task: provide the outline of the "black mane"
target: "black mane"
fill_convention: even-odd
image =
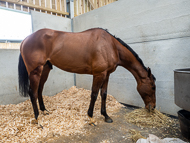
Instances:
[[[147,66],[146,68],[143,62],[136,52],[128,45],[122,40],[114,35],[113,35],[110,33],[109,32],[107,29],[99,28],[105,31],[111,35],[116,39],[124,46],[133,54],[143,67],[146,71],[148,71]],[[156,80],[155,76],[152,74],[154,80]]]

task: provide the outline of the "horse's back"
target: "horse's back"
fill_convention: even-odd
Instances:
[[[112,57],[116,56],[114,45],[112,38],[112,36],[105,31],[101,29],[92,29],[82,32],[76,33],[57,31],[49,29],[42,29],[27,37],[23,42],[21,48],[21,53],[24,57],[24,59],[27,63],[29,72],[33,70],[36,66],[43,65],[47,62],[45,61],[50,61],[54,65],[61,69],[69,72],[82,73],[93,74],[93,72],[99,72],[105,70],[108,66],[108,61],[117,60]]]
[[[112,64],[114,60],[117,60],[117,56],[116,51],[114,48],[114,44],[112,40],[112,36],[105,31],[101,29],[91,29],[89,30],[77,33],[66,33],[60,36],[54,41],[55,45],[54,47],[53,45],[52,55],[50,55],[50,62],[56,66],[66,71],[78,73],[83,74],[81,73],[88,74],[92,74],[104,71],[108,68],[109,68],[110,61]]]

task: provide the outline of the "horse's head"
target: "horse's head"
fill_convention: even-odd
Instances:
[[[155,82],[155,78],[151,73],[150,67],[149,69],[148,67],[147,72],[148,72],[147,77],[146,79],[142,79],[142,81],[139,85],[138,83],[137,89],[143,100],[145,104],[145,108],[149,110],[150,112],[150,110],[154,110],[154,109],[156,105],[156,100],[155,93],[156,89]]]

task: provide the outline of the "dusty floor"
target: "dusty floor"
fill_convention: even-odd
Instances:
[[[179,138],[183,140],[184,141],[188,142],[188,140],[184,138],[181,134],[179,127],[179,123],[177,119],[176,120],[176,125],[170,128],[151,128],[153,129],[147,128],[142,128],[135,126],[137,125],[130,124],[125,121],[125,113],[130,112],[135,109],[131,107],[123,107],[116,113],[111,116],[114,122],[110,124],[111,123],[106,123],[104,122],[104,118],[102,117],[97,118],[98,125],[94,127],[87,124],[84,127],[87,133],[85,134],[80,134],[68,136],[62,136],[56,139],[55,137],[53,141],[48,141],[48,143],[133,143],[132,139],[130,138],[131,134],[129,133],[129,129],[134,129],[140,131],[140,132],[144,137],[148,137],[149,134],[153,134],[159,137],[160,138]]]

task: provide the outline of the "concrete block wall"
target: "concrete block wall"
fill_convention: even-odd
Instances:
[[[17,49],[8,49],[10,50],[4,49],[0,49],[0,105],[10,104],[17,103],[24,101],[29,98],[26,98],[19,96],[18,89],[18,60],[20,51]]]
[[[157,79],[156,82],[157,90],[156,88],[157,107],[163,112],[173,115],[177,115],[177,112],[180,108],[175,105],[174,100],[174,75],[173,70],[176,69],[189,67],[190,55],[189,45],[190,45],[190,0],[162,0],[158,1],[154,0],[153,1],[143,0],[120,0],[113,3],[76,17],[73,20],[73,24],[74,32],[79,32],[90,28],[101,27],[109,30],[109,32],[125,41],[130,46],[136,51],[143,61],[146,66],[150,68]],[[108,93],[113,95],[118,101],[128,104],[138,106],[144,106],[144,104],[136,89],[136,82],[133,76],[128,71],[121,67],[118,67],[116,71],[111,75],[108,88]],[[76,83],[77,87],[83,87],[91,90],[92,80],[92,76],[86,75],[76,75]]]
[[[32,32],[36,32],[38,30],[43,28],[47,28],[57,30],[71,32],[71,19],[67,18],[65,18],[61,17],[48,14],[42,13],[35,11],[31,11],[32,27]]]
[[[0,90],[0,105],[12,104],[16,104],[24,101],[30,98],[26,97],[23,97],[19,96],[18,77],[18,58],[20,53],[19,49],[8,49],[10,50],[4,49],[0,49]],[[68,89],[72,86],[74,85],[74,77],[72,73],[65,72],[53,66],[53,69],[50,73],[47,81],[45,84],[44,90],[43,91],[43,95],[46,95],[51,96],[56,94],[57,93],[58,93],[64,89]]]

